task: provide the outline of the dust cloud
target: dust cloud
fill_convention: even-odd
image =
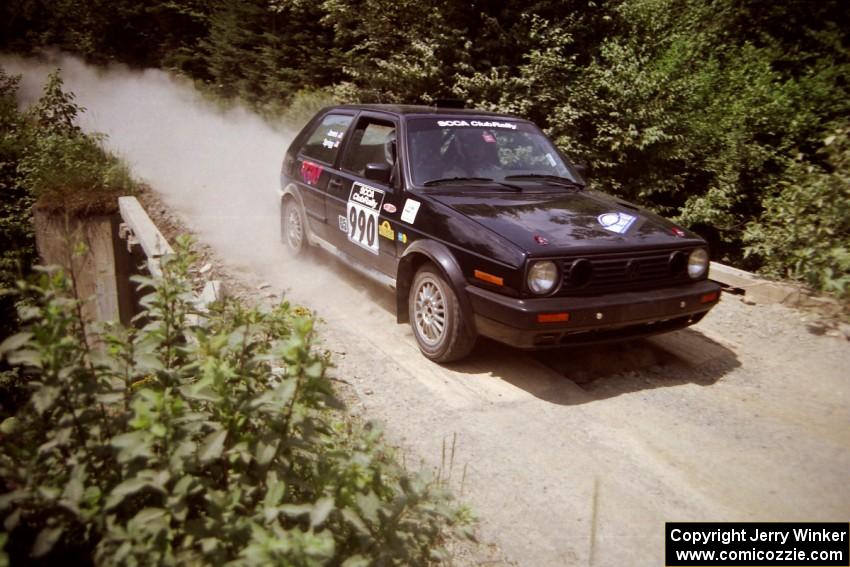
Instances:
[[[287,263],[280,244],[277,193],[282,156],[296,132],[293,128],[270,124],[249,110],[238,106],[223,110],[202,97],[189,81],[158,70],[135,71],[118,64],[104,68],[91,66],[72,56],[54,53],[41,59],[0,56],[0,62],[7,73],[22,75],[20,97],[23,104],[37,100],[48,74],[58,67],[67,90],[75,94],[77,103],[87,110],[78,117],[84,131],[106,133],[105,146],[128,162],[136,177],[148,183],[200,239],[214,248],[230,267],[256,281],[268,281],[276,291],[287,291],[293,299],[317,308],[317,292],[333,275],[327,267],[300,263],[296,269]]]

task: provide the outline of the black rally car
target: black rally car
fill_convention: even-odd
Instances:
[[[719,300],[719,286],[707,279],[709,259],[703,239],[654,214],[615,197],[587,189],[579,173],[533,123],[510,116],[479,111],[412,106],[360,105],[325,108],[309,122],[289,147],[282,166],[280,196],[282,241],[294,256],[310,245],[319,246],[396,291],[398,322],[410,322],[423,355],[440,363],[465,357],[480,334],[520,348],[539,348],[626,338],[680,329],[699,321]]]

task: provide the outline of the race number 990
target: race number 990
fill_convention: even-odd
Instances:
[[[363,207],[353,203],[348,203],[348,212],[349,228],[348,239],[359,246],[367,249],[374,253],[378,253],[377,216],[377,212]]]
[[[382,190],[357,182],[352,185],[346,210],[348,222],[348,240],[374,254],[379,254],[378,223],[379,212],[385,194]]]

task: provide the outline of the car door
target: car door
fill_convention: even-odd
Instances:
[[[329,217],[329,225],[333,225],[335,218],[337,229],[330,238],[331,243],[357,261],[394,278],[397,264],[396,241],[399,237],[396,223],[401,211],[400,198],[401,193],[398,170],[395,138],[398,131],[398,122],[391,116],[378,113],[364,112],[359,115],[347,141],[340,165],[328,185],[326,207]],[[383,169],[391,174],[391,180],[367,179],[366,168]]]
[[[333,171],[345,134],[354,118],[354,113],[332,111],[320,119],[298,152],[292,172],[292,176],[298,184],[308,222],[312,233],[327,241],[329,229],[329,218],[326,206],[325,192],[327,191],[329,181],[335,178]]]

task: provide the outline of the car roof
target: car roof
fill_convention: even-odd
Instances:
[[[496,117],[527,122],[525,119],[507,114],[483,110],[460,108],[419,105],[391,104],[351,104],[334,106],[325,110],[338,109],[361,110],[382,112],[406,117],[415,115],[466,116],[481,116]]]

